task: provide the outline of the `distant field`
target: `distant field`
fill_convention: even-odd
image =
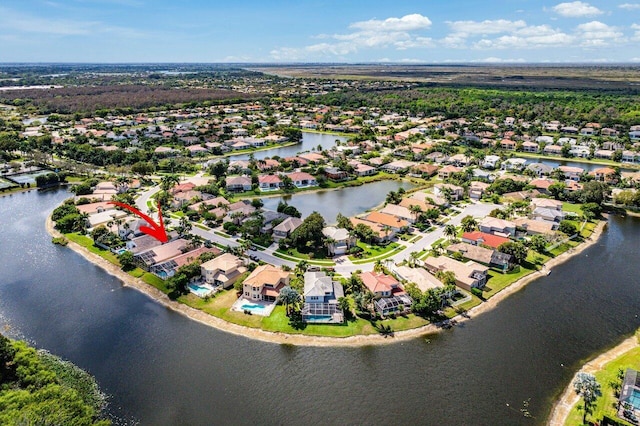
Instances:
[[[393,65],[308,65],[251,67],[251,70],[283,76],[300,77],[358,79],[401,81],[459,86],[474,86],[555,89],[594,89],[616,91],[640,91],[640,66],[540,66],[468,65],[447,66],[441,65]]]
[[[41,113],[69,113],[95,111],[99,109],[124,108],[137,110],[158,106],[181,104],[192,102],[210,101],[214,103],[255,99],[259,96],[224,89],[192,88],[170,88],[158,86],[130,85],[109,85],[111,86],[87,87],[72,87],[45,89],[15,90],[0,92],[0,103],[12,104],[15,100],[21,104],[30,104],[36,107]]]

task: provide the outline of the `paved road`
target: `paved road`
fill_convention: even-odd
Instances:
[[[428,233],[417,233],[423,237],[418,241],[410,245],[402,251],[388,259],[394,263],[399,263],[408,258],[411,252],[420,252],[426,248],[431,246],[437,240],[444,237],[444,225]],[[470,215],[478,219],[485,218],[493,209],[501,207],[495,204],[473,203],[462,209],[460,213],[453,217],[448,223],[459,227],[461,221],[465,216]],[[359,265],[336,265],[335,269],[337,273],[346,276],[359,269],[365,271],[373,270],[374,263],[367,263]]]

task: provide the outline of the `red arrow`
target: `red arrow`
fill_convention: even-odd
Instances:
[[[168,242],[168,237],[164,225],[162,215],[160,202],[158,202],[158,207],[159,219],[160,225],[156,224],[150,217],[146,215],[136,208],[124,203],[116,201],[111,201],[107,204],[113,204],[123,208],[130,211],[134,214],[139,216],[152,226],[151,227],[145,226],[140,226],[140,231],[153,237],[163,243]]]

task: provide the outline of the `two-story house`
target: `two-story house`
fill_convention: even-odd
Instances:
[[[246,272],[243,260],[230,253],[225,253],[200,265],[201,267],[201,274],[206,282],[214,286],[221,286],[226,289],[231,287],[240,276]]]
[[[344,293],[342,285],[324,272],[317,271],[309,271],[304,274],[304,303],[302,311],[302,316],[304,321],[310,323],[342,323],[344,320],[344,313],[338,306],[338,299],[344,296]]]

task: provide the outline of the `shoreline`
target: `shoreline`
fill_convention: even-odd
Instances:
[[[164,306],[193,320],[225,332],[264,342],[303,346],[328,347],[349,347],[371,345],[391,344],[439,332],[443,329],[434,324],[430,324],[413,329],[394,332],[393,338],[379,334],[361,335],[346,337],[330,337],[274,332],[235,324],[175,301],[170,300],[164,293],[143,281],[128,274],[115,265],[96,254],[90,252],[72,241],[68,241],[67,247],[74,251],[109,274],[119,279],[125,287],[134,288]],[[561,264],[580,253],[597,242],[608,222],[600,221],[589,238],[579,246],[549,260],[542,269],[523,277],[488,300],[466,312],[465,316],[459,315],[454,317],[459,324],[472,319],[476,315],[492,310],[502,301],[512,294],[522,289],[528,284],[540,277],[548,275],[548,271],[553,267]],[[54,229],[54,225],[49,214],[46,221],[46,230],[53,237],[59,237],[64,235]]]
[[[574,406],[578,403],[580,399],[573,389],[573,382],[579,372],[585,372],[593,374],[602,369],[608,363],[635,348],[640,346],[639,336],[635,332],[634,335],[626,339],[618,345],[597,356],[583,365],[572,377],[570,382],[561,395],[560,398],[555,401],[546,424],[549,426],[564,426],[566,422],[567,418]]]

